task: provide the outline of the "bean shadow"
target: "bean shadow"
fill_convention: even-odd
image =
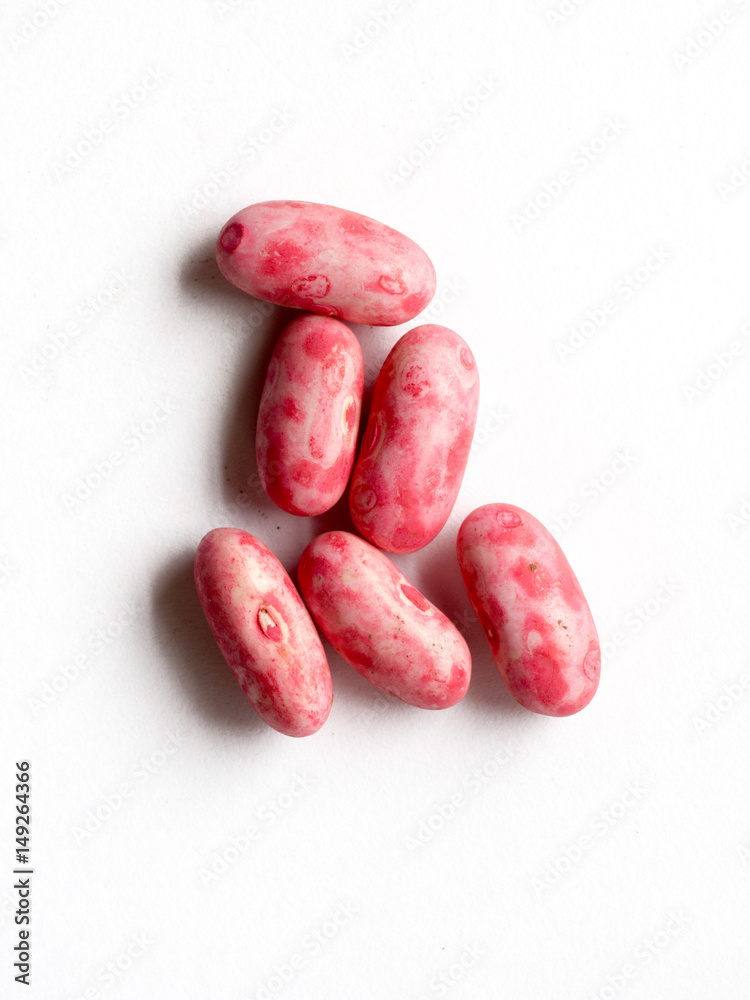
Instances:
[[[409,707],[394,696],[387,693],[376,687],[362,676],[339,655],[321,635],[332,678],[334,705],[340,696],[347,708],[351,720],[375,706],[382,712],[382,703],[387,703],[387,712],[398,711]]]
[[[187,298],[201,302],[208,314],[216,314],[216,327],[224,326],[244,336],[239,351],[241,359],[232,391],[228,394],[223,426],[220,431],[219,467],[216,474],[217,490],[240,511],[244,505],[277,510],[260,486],[255,459],[255,422],[267,366],[280,329],[291,319],[291,310],[281,310],[252,298],[234,287],[223,277],[216,264],[213,240],[207,240],[186,257],[179,272],[180,287]],[[163,568],[152,589],[152,612],[164,658],[175,674],[177,682],[198,713],[211,722],[241,732],[261,732],[266,728],[247,700],[219,650],[204,615],[193,583],[193,550],[173,557]]]
[[[275,345],[282,330],[295,316],[295,310],[272,307],[273,311],[263,323],[249,332],[243,358],[233,390],[227,397],[225,419],[221,433],[222,489],[225,501],[275,514],[282,513],[267,495],[260,480],[255,454],[255,442],[258,413],[266,374]]]
[[[215,255],[215,240],[207,238],[197,245],[194,250],[185,255],[179,270],[178,281],[182,290],[190,299],[205,302],[212,308],[219,304],[233,303],[238,305],[257,301],[231,284],[220,272]]]
[[[266,373],[274,347],[282,330],[300,311],[277,307],[247,295],[229,283],[221,273],[216,262],[213,241],[207,242],[184,262],[181,274],[181,286],[186,294],[207,303],[217,315],[217,326],[222,322],[240,333],[241,341],[234,385],[227,395],[224,422],[220,431],[219,472],[224,501],[244,507],[253,507],[275,513],[279,510],[267,496],[260,483],[255,456],[255,437],[258,411]]]
[[[164,659],[172,670],[179,686],[196,711],[209,722],[240,733],[262,732],[266,727],[250,704],[220,652],[203,613],[194,584],[193,573],[194,552],[190,550],[173,558],[164,568],[155,581],[152,594],[152,612],[157,624],[157,633]]]

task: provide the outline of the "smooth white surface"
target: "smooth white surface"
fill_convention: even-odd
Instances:
[[[0,815],[0,994],[46,1000],[161,997],[165,1000],[458,997],[661,1000],[747,996],[750,832],[747,776],[749,685],[750,397],[749,183],[730,194],[719,185],[750,171],[750,4],[632,0],[394,3],[385,27],[371,20],[387,4],[328,0],[102,4],[88,0],[13,2],[1,12],[3,176],[0,254],[3,277],[2,501],[0,595],[3,619]],[[439,273],[438,304],[417,319],[450,325],[470,343],[483,376],[477,442],[453,519],[431,547],[399,563],[427,595],[461,623],[474,654],[474,682],[461,705],[436,715],[386,700],[335,656],[333,714],[319,735],[295,742],[259,723],[214,647],[191,586],[191,553],[207,529],[230,524],[258,534],[291,569],[313,533],[347,521],[340,512],[307,522],[279,512],[258,491],[251,436],[265,365],[282,318],[228,287],[212,265],[212,244],[223,221],[246,203],[288,197],[331,203],[369,214],[405,232],[428,251]],[[515,502],[553,526],[589,597],[603,643],[619,638],[592,706],[570,720],[534,717],[509,700],[463,594],[452,545],[462,516],[485,501]],[[33,986],[13,983],[13,762],[25,756],[33,763]],[[370,384],[399,330],[359,328]],[[555,347],[609,298],[615,312],[566,358]],[[736,340],[742,352],[692,399],[684,389]],[[531,198],[549,202],[529,226],[512,221]],[[622,280],[650,261],[650,278],[627,298]],[[88,475],[95,486],[78,504],[67,499]],[[232,861],[216,880],[204,878],[222,852]],[[589,163],[579,151],[604,133],[601,152]],[[561,172],[570,175],[558,198],[543,193]]]

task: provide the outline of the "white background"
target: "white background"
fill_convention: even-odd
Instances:
[[[748,559],[750,539],[749,397],[750,3],[629,0],[390,3],[357,0],[100,2],[9,3],[1,13],[3,176],[0,253],[3,281],[2,495],[0,597],[3,612],[0,797],[0,993],[44,1000],[159,997],[165,1000],[466,997],[660,1000],[747,996],[750,869]],[[483,380],[476,443],[455,512],[438,540],[399,564],[462,627],[474,653],[474,680],[462,704],[428,714],[383,696],[331,653],[335,695],[331,718],[317,736],[293,741],[261,725],[216,650],[193,590],[190,560],[201,535],[220,524],[246,528],[270,545],[291,572],[311,536],[348,520],[342,509],[309,521],[281,513],[259,492],[252,449],[256,407],[274,337],[288,318],[238,293],[217,274],[211,248],[223,222],[240,207],[273,197],[326,202],[372,215],[419,241],[436,264],[440,290],[424,317],[453,327],[472,345]],[[588,595],[606,652],[599,695],[580,716],[559,720],[528,714],[506,694],[462,588],[453,550],[458,523],[476,505],[515,502],[554,528]],[[13,983],[13,762],[32,761],[32,987]],[[359,329],[370,387],[386,353],[404,329]]]

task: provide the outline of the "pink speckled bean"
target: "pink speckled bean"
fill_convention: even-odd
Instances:
[[[300,201],[271,201],[252,205],[235,214],[223,227],[215,250],[220,270],[231,283],[251,295],[282,306],[297,308],[358,323],[389,326],[405,323],[422,311],[434,295],[436,280],[433,265],[418,245],[397,231],[366,216],[332,206]]]
[[[195,558],[195,584],[204,612],[222,653],[252,705],[267,724],[285,735],[298,737],[312,734],[322,726],[329,714],[332,698],[331,677],[322,644],[314,625],[292,582],[280,562],[264,544],[247,532],[230,528],[216,528],[200,541]]]
[[[350,492],[350,511],[356,527],[370,542],[391,553],[408,553],[424,547],[439,533],[453,508],[464,474],[476,422],[479,394],[479,380],[475,360],[465,341],[451,330],[434,324],[416,327],[399,339],[386,359],[376,382],[367,428],[354,472]]]
[[[345,490],[353,466],[361,411],[363,386],[363,360],[359,343],[349,328],[337,320],[313,314],[294,319],[283,331],[274,351],[267,373],[260,405],[256,435],[256,456],[260,478],[267,493],[278,506],[292,514],[308,516],[321,514],[333,507]]]
[[[471,672],[470,652],[462,636],[446,616],[418,592],[396,566],[380,551],[359,537],[344,531],[332,531],[316,537],[303,553],[298,570],[299,587],[318,625],[335,650],[365,678],[408,704],[427,709],[449,708],[461,699],[468,688]]]
[[[459,563],[471,601],[484,630],[498,668],[512,695],[527,709],[550,716],[567,716],[584,709],[596,692],[600,674],[600,645],[592,616],[579,583],[559,545],[545,527],[526,511],[508,504],[489,504],[472,511],[460,527],[457,543]]]

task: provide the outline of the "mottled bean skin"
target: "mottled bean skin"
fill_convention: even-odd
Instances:
[[[312,734],[322,726],[329,714],[332,696],[331,677],[322,644],[309,614],[283,566],[268,548],[255,537],[239,529],[216,528],[200,541],[195,558],[195,584],[205,615],[222,653],[252,705],[267,724],[285,735],[299,737]]]
[[[507,504],[488,504],[473,511],[464,521],[458,533],[457,548],[460,567],[470,600],[485,632],[501,676],[518,703],[535,712],[558,717],[572,715],[585,707],[596,693],[600,674],[600,645],[592,616],[580,585],[558,543],[538,520],[523,509]]]
[[[296,308],[357,323],[390,326],[407,322],[425,308],[434,295],[436,282],[434,266],[421,248],[401,233],[367,216],[332,206],[300,201],[271,201],[252,205],[235,214],[224,226],[217,241],[216,254],[219,267],[229,282],[251,295],[281,306]]]
[[[410,705],[427,709],[451,707],[465,695],[471,677],[471,658],[466,642],[450,620],[413,587],[400,570],[381,552],[359,537],[345,531],[332,531],[314,538],[303,554],[297,571],[300,590],[318,626],[336,651],[366,679]]]
[[[384,363],[376,383],[366,431],[354,471],[349,495],[351,516],[358,530],[375,545],[391,553],[410,553],[427,545],[442,529],[456,501],[468,459],[476,421],[479,396],[479,381],[476,363],[465,341],[450,329],[436,325],[423,325],[410,330],[397,341]]]
[[[356,337],[344,323],[327,317],[308,315],[294,320],[282,332],[270,362],[260,404],[256,434],[256,457],[260,479],[268,495],[278,506],[292,514],[307,516],[318,515],[332,508],[345,491],[354,461],[362,405],[363,377],[362,352]]]

